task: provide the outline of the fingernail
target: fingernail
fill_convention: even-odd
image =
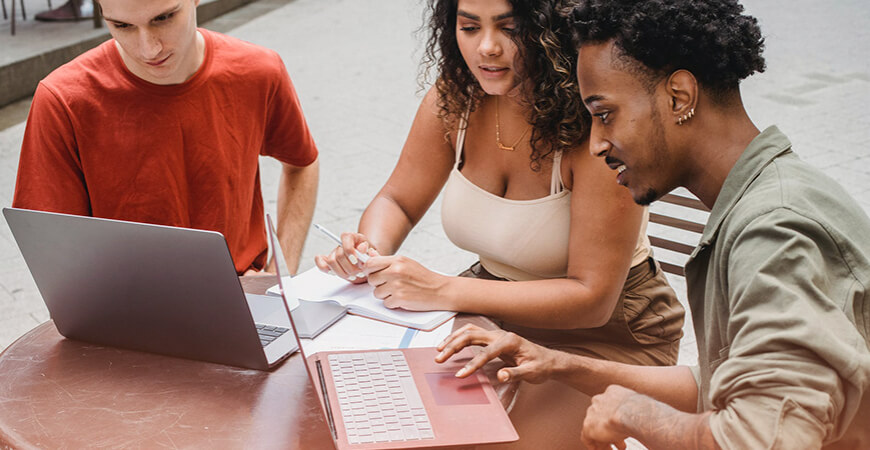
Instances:
[[[468,370],[467,368],[463,368],[456,372],[455,377],[462,377]]]
[[[347,255],[347,256],[350,262],[355,265],[359,263],[358,262],[357,258],[352,254]]]
[[[356,280],[356,276],[352,275],[351,274],[348,278],[349,281],[353,281]]]
[[[361,278],[363,278],[365,276],[364,273],[361,272],[357,274],[356,277]]]
[[[435,357],[438,358],[443,358],[446,352],[442,351]]]

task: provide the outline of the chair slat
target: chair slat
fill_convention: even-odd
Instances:
[[[689,255],[694,251],[694,247],[690,245],[675,241],[667,239],[654,236],[649,236],[649,239],[652,246],[676,252],[684,254]]]
[[[685,220],[662,215],[657,213],[650,212],[649,217],[650,222],[656,223],[689,231],[701,234],[704,229],[704,225],[697,223]]]
[[[663,202],[691,208],[703,211],[710,211],[700,200],[693,198],[681,196],[674,194],[667,194],[658,201],[663,201]]]
[[[680,276],[685,276],[685,272],[682,266],[677,265],[662,261],[658,260],[659,263],[663,271],[670,273]]]

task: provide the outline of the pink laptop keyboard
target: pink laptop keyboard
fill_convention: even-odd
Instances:
[[[383,351],[362,353],[330,354],[328,359],[337,393],[337,397],[349,443],[354,444],[430,439],[434,439],[434,434],[426,411],[403,354],[399,351]]]

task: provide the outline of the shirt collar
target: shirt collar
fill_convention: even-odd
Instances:
[[[711,211],[698,246],[692,254],[693,259],[701,248],[710,245],[717,234],[721,224],[751,184],[772,161],[783,154],[791,151],[791,144],[788,138],[775,126],[770,126],[753,139],[741,155],[730,171],[724,182],[716,201]]]

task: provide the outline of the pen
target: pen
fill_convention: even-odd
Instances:
[[[339,245],[342,245],[341,239],[333,233],[324,227],[316,223],[313,226]],[[357,258],[364,263],[369,260],[369,256],[354,249],[354,252]]]

